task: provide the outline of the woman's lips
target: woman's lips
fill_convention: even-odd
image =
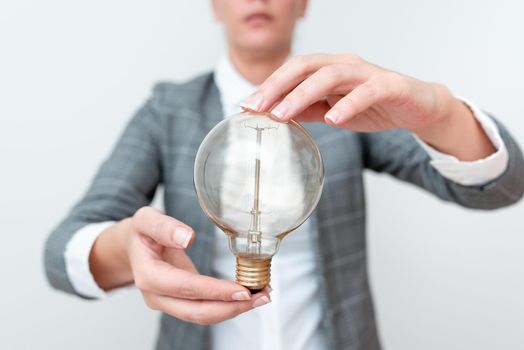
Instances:
[[[252,25],[259,25],[267,23],[271,21],[272,19],[273,18],[269,15],[265,13],[255,13],[246,17],[245,22]]]

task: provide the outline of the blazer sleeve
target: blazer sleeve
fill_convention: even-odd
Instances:
[[[468,208],[477,209],[494,209],[504,207],[517,202],[524,196],[524,161],[522,153],[518,145],[504,126],[495,120],[500,133],[508,151],[509,158],[508,165],[504,173],[497,178],[482,185],[468,186],[463,186],[445,178],[430,164],[430,157],[409,132],[404,130],[396,130],[374,133],[360,134],[362,139],[364,163],[366,168],[379,172],[386,172],[402,180],[416,185],[434,194],[445,201],[451,201]]]
[[[161,124],[155,109],[154,95],[144,106],[140,108],[128,124],[110,155],[101,166],[85,195],[72,209],[63,220],[51,233],[46,242],[44,252],[44,260],[45,270],[48,280],[53,287],[68,293],[77,294],[68,278],[64,257],[65,248],[72,235],[85,225],[107,221],[117,221],[133,215],[137,209],[150,203],[158,185],[161,181],[161,167],[159,141]]]

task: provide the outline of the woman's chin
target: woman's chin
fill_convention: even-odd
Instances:
[[[278,51],[288,49],[290,44],[286,45],[282,40],[282,38],[262,38],[251,38],[247,40],[243,40],[243,42],[239,45],[246,51],[256,53],[263,53],[267,54],[271,53],[273,54]]]

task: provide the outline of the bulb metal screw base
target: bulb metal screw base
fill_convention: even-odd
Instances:
[[[236,262],[236,281],[237,283],[246,287],[253,293],[257,293],[266,287],[270,282],[270,278],[271,258],[267,259],[255,259],[244,257],[237,257]]]

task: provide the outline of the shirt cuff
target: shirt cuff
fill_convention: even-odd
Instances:
[[[461,161],[451,155],[440,152],[424,142],[414,135],[416,139],[431,158],[430,164],[444,177],[456,183],[466,186],[472,186],[481,185],[491,181],[503,174],[507,167],[508,163],[508,152],[499,132],[498,128],[492,119],[486,114],[469,101],[463,98],[458,98],[469,107],[473,114],[496,149],[496,152],[483,159],[472,161]]]
[[[114,224],[115,222],[109,221],[86,225],[73,234],[66,246],[64,254],[67,275],[75,291],[79,294],[86,297],[102,299],[119,292],[127,289],[130,287],[123,287],[107,292],[100,288],[96,282],[91,272],[89,265],[89,258],[92,247],[95,241],[103,231]]]

